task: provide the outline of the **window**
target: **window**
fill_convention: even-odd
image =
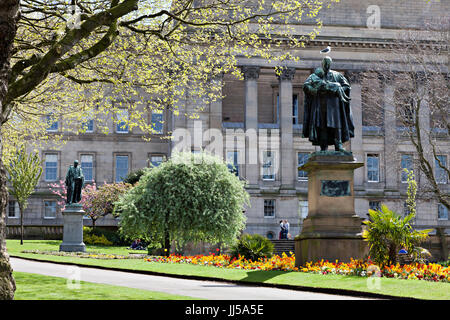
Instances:
[[[299,203],[299,216],[301,219],[305,219],[308,215],[308,201],[306,200],[300,200]]]
[[[306,163],[309,157],[309,153],[299,152],[298,153],[298,168]],[[307,172],[302,170],[297,170],[298,180],[306,180],[308,179]]]
[[[275,174],[274,170],[275,170],[274,166],[275,156],[275,152],[271,151],[263,151],[263,162],[262,166],[263,174],[263,180],[275,180]]]
[[[56,181],[58,176],[57,174],[58,164],[58,155],[56,154],[46,154],[45,157],[45,181]]]
[[[299,111],[299,105],[298,100],[299,102],[298,94],[293,94],[292,99],[292,103],[293,125],[297,125],[300,124]],[[279,123],[280,115],[280,102],[279,93],[277,93],[276,98],[276,113],[277,123]]]
[[[265,199],[264,202],[264,217],[272,218],[275,217],[275,199]]]
[[[8,218],[19,218],[20,216],[20,212],[18,203],[15,201],[9,201],[8,204]]]
[[[239,152],[237,151],[228,151],[227,154],[227,165],[230,171],[231,172],[235,174],[235,175],[239,177],[239,165],[238,161],[239,157]]]
[[[438,220],[448,220],[448,209],[443,204],[439,203],[438,206]]]
[[[115,181],[117,182],[121,182],[126,177],[128,173],[129,163],[129,157],[126,155],[117,155],[115,161]]]
[[[58,131],[59,125],[58,121],[54,119],[54,116],[50,114],[46,116],[47,128],[47,132],[54,132]]]
[[[52,219],[56,218],[56,205],[57,205],[56,201],[44,201],[44,218],[48,219]]]
[[[128,109],[120,109],[118,113],[117,114],[117,121],[116,132],[119,133],[128,133],[129,131],[128,125],[129,115]]]
[[[440,184],[446,184],[448,179],[448,175],[446,170],[447,166],[447,156],[445,155],[437,155],[437,159],[435,159],[435,172],[436,182]]]
[[[376,154],[368,154],[367,157],[367,178],[368,182],[379,182],[379,156]]]
[[[164,125],[163,118],[163,111],[161,110],[152,110],[152,121],[151,119],[152,124],[152,128],[155,132],[157,134],[163,134],[163,123]]]
[[[369,209],[374,210],[376,211],[381,209],[381,202],[379,201],[369,201]]]
[[[93,119],[89,119],[82,123],[82,129],[85,130],[86,133],[92,133],[94,130],[94,121]]]
[[[160,165],[165,159],[165,156],[163,155],[151,155],[150,158],[150,163],[151,165],[156,167]]]
[[[293,125],[298,125],[299,123],[299,113],[298,96],[299,95],[295,94],[293,96]]]
[[[403,183],[407,183],[408,175],[404,170],[404,169],[408,169],[408,171],[414,170],[413,169],[413,159],[412,155],[404,154],[401,157],[401,182]]]
[[[81,168],[86,182],[87,181],[94,181],[93,168],[93,155],[89,155],[85,154],[86,155],[81,155]]]

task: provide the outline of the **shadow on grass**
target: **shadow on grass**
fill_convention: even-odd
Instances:
[[[256,271],[251,271],[247,272],[246,278],[244,278],[240,281],[253,282],[265,282],[274,278],[280,275],[287,274],[285,273],[290,273],[290,271],[270,271],[254,270]]]

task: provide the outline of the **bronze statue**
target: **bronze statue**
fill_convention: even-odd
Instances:
[[[330,69],[332,59],[327,56],[322,60],[322,68],[317,68],[314,73],[309,76],[305,82],[303,88],[305,94],[304,105],[303,136],[311,141],[313,145],[319,145],[322,151],[328,150],[328,145],[334,145],[336,151],[345,152],[342,144],[354,136],[354,127],[350,105],[350,85],[346,78],[340,73]]]
[[[77,203],[81,201],[81,192],[84,185],[84,178],[81,167],[78,164],[78,160],[75,160],[73,165],[70,166],[66,176],[65,183],[67,190],[67,196],[66,203],[69,204]]]

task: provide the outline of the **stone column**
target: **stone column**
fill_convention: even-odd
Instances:
[[[210,103],[209,122],[209,128],[214,128],[222,130],[222,100],[221,98],[217,98],[217,100]],[[223,75],[221,75],[212,80],[216,86],[222,86],[223,84]],[[221,88],[217,94],[222,95],[222,89]]]
[[[64,222],[63,231],[63,241],[60,246],[60,251],[73,252],[85,252],[86,250],[85,244],[83,242],[83,217],[85,213],[80,204],[74,204],[70,205],[67,205],[62,213]]]
[[[260,68],[256,66],[243,66],[242,71],[244,75],[245,83],[245,122],[246,138],[245,171],[245,176],[249,184],[249,188],[257,188],[260,174],[257,158],[258,153],[257,142],[252,140],[257,139],[258,123],[258,81]]]
[[[281,189],[294,189],[295,180],[297,175],[296,165],[294,166],[293,134],[293,99],[292,80],[295,74],[295,68],[282,67],[281,74],[277,75],[279,82],[279,99],[280,117],[279,121],[281,132],[281,138],[280,149],[281,153],[279,156],[281,163],[280,167],[281,175]]]
[[[351,100],[350,104],[353,116],[353,120],[355,128],[354,131],[355,136],[351,139],[350,143],[352,152],[357,161],[364,163],[365,159],[363,147],[362,116],[363,112],[362,107],[362,98],[361,94],[362,90],[361,73],[357,71],[353,71],[347,74],[348,79],[351,85]],[[355,170],[354,175],[354,183],[356,188],[363,188],[364,178],[364,168],[359,169]]]
[[[397,189],[398,178],[399,174],[399,161],[397,151],[397,134],[396,113],[394,101],[394,85],[391,81],[384,83],[384,151],[384,166],[385,188],[389,190],[393,190]]]

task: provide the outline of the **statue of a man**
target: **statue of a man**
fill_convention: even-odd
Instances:
[[[81,192],[84,185],[84,178],[81,167],[78,164],[78,160],[75,160],[73,165],[70,166],[66,176],[65,183],[67,190],[67,196],[66,203],[68,204],[77,203],[81,201]]]
[[[330,69],[332,59],[327,56],[322,60],[322,68],[317,68],[315,72],[308,77],[304,84],[303,89],[305,94],[304,107],[303,136],[311,141],[313,145],[319,145],[322,151],[328,150],[328,145],[334,145],[336,151],[345,151],[342,144],[354,136],[354,127],[350,105],[350,85],[345,77],[340,73]]]

